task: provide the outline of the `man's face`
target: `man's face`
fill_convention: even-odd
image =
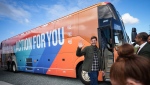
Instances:
[[[91,45],[95,46],[97,44],[97,40],[95,39],[91,39]]]
[[[140,35],[137,35],[135,39],[135,41],[139,46],[140,44],[140,43],[142,40],[143,39],[138,36]]]
[[[150,43],[150,35],[148,38],[148,43]]]

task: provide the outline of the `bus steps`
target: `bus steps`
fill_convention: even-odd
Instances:
[[[113,55],[108,55],[108,59],[105,64],[106,64],[105,67],[106,65],[105,74],[105,81],[110,81],[110,69],[113,63]]]

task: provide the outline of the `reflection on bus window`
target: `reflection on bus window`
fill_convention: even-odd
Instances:
[[[130,43],[130,39],[128,37],[127,33],[125,31],[125,27],[121,16],[117,10],[117,15],[118,13],[119,17],[122,27],[122,29],[121,29],[124,36],[124,42]]]
[[[122,31],[120,30],[114,30],[114,35],[115,45],[118,46],[122,45],[123,41],[122,42],[123,38]]]
[[[118,44],[119,43],[118,36],[115,36],[115,44]]]

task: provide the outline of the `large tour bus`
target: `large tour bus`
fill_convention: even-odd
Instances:
[[[97,47],[98,45],[100,52],[101,50],[101,63],[101,72],[100,70],[98,80],[101,81],[105,81],[109,80],[109,76],[110,68],[117,56],[116,47],[124,43],[130,43],[129,37],[128,36],[125,30],[123,22],[118,12],[112,4],[108,2],[102,2],[78,11],[63,17],[50,22],[32,29],[2,41],[0,45],[1,55],[1,61],[2,67],[14,72],[21,71],[28,72],[45,74],[50,75],[62,76],[76,78],[78,77],[84,84],[86,84],[90,82],[90,80],[87,72],[81,70],[84,57],[84,56],[80,57],[76,56],[76,52],[78,45],[79,40],[83,40],[84,46],[86,46],[90,45],[90,40],[91,36],[97,36],[98,38],[98,42]],[[102,71],[105,71],[105,76],[102,76]]]

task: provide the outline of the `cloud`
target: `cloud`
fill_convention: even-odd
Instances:
[[[56,4],[46,5],[38,5],[38,8],[42,10],[46,10],[42,12],[46,12],[45,13],[48,18],[48,19],[53,20],[60,18],[64,16],[72,13],[85,8],[92,5],[105,1],[106,0],[93,0],[95,1],[91,0],[75,0],[73,1],[69,0],[65,1],[63,0],[59,0],[54,3]],[[117,3],[121,0],[108,0],[109,2],[113,3]]]
[[[122,15],[123,22],[126,24],[134,24],[139,23],[139,19],[137,18],[135,18],[128,13],[126,13]]]
[[[77,7],[71,7],[71,10],[70,7],[63,6],[63,5],[56,4],[51,6],[45,5],[40,6],[41,9],[45,10],[47,16],[50,20],[54,20],[58,18],[62,17],[66,15],[74,12],[80,9]]]
[[[1,9],[0,13],[0,17],[3,18],[7,18],[17,21],[21,23],[25,23],[23,22],[28,23],[29,21],[28,17],[29,18],[30,17],[30,13],[22,8],[22,7],[17,6],[16,3],[11,3],[11,4],[8,2],[4,1],[0,1],[0,11]]]
[[[93,0],[95,1],[89,0],[75,0],[73,1],[69,0],[64,2],[64,0],[58,0],[55,4],[47,5],[38,5],[39,9],[44,10],[44,11],[46,15],[49,19],[50,20],[54,20],[62,17],[77,11],[82,9],[86,7],[95,4],[93,3],[98,3],[99,0]],[[91,1],[92,1],[92,3],[88,3]]]
[[[69,14],[82,9],[97,3],[105,1],[105,0],[76,0],[72,1],[70,0],[65,0],[67,1],[61,0],[55,1],[55,3],[46,5],[42,4],[38,5],[37,3],[34,3],[34,5],[24,4],[26,3],[21,1],[17,2],[16,2],[12,0],[1,0],[0,3],[0,19],[8,18],[16,21],[20,23],[28,23],[32,22],[29,20],[33,20],[32,16],[37,13],[42,16],[43,16],[42,18],[43,22],[45,19],[45,21],[54,20]],[[115,3],[113,2],[117,2],[120,0],[107,0],[110,2]],[[32,18],[31,19],[29,18],[31,17]]]
[[[26,18],[25,21],[27,23],[31,22]]]

